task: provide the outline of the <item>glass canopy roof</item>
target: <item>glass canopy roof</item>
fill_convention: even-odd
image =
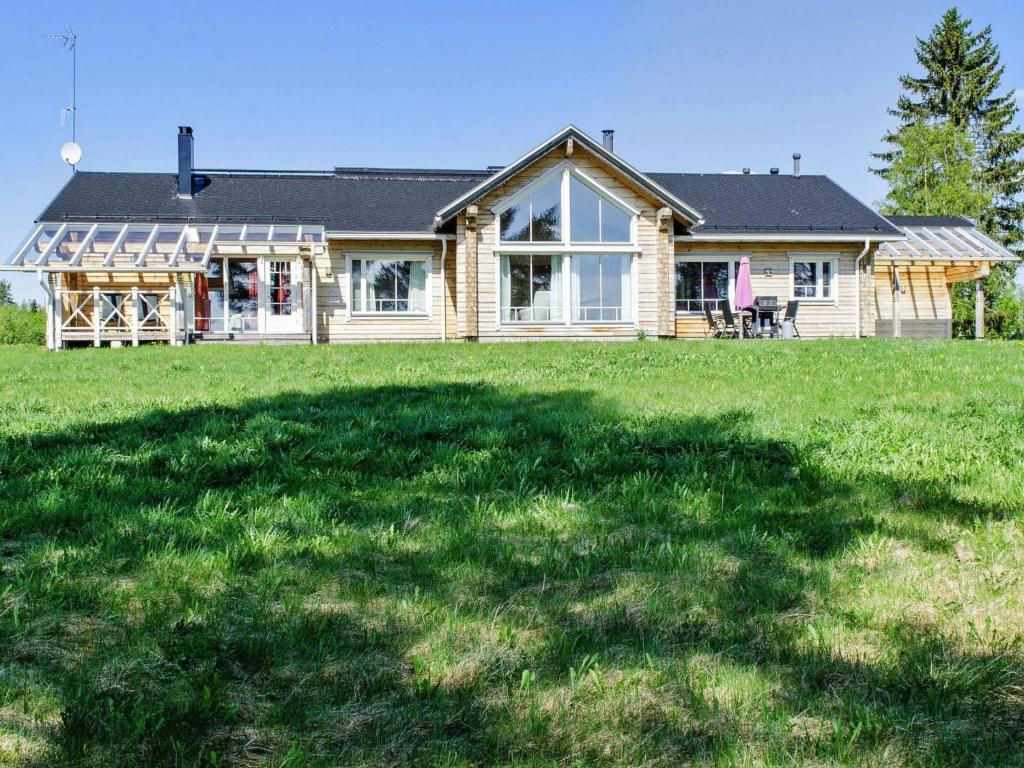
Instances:
[[[990,262],[1019,260],[1016,255],[974,227],[954,226],[900,226],[906,240],[884,242],[879,247],[877,257],[884,261],[980,261]]]
[[[324,242],[324,227],[317,225],[190,224],[118,223],[40,223],[1,268],[12,270],[57,269],[66,271],[103,269],[115,271],[150,270],[173,271],[203,271],[214,254],[296,253],[304,245]]]

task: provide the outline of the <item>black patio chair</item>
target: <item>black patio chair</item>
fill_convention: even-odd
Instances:
[[[726,329],[722,320],[715,318],[709,305],[705,301],[702,305],[707,326],[705,330],[705,338],[722,338],[726,333]]]
[[[796,321],[799,304],[799,300],[790,300],[787,302],[783,320],[783,324],[787,321],[791,322],[795,338],[801,338],[797,328]]]
[[[739,338],[739,332],[731,306],[727,298],[720,299],[720,308],[722,312],[723,320],[728,338]],[[743,329],[745,337],[752,337],[752,329],[749,317],[743,317]]]

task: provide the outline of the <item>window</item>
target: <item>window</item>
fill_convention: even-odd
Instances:
[[[136,310],[136,314],[138,322],[142,327],[148,327],[155,326],[159,327],[160,323],[159,309],[159,295],[155,293],[137,293],[138,303]]]
[[[228,330],[234,332],[256,332],[259,328],[258,316],[259,302],[259,274],[256,260],[242,260],[230,259],[228,263]]]
[[[105,328],[122,327],[127,325],[127,319],[124,314],[125,294],[121,293],[105,292],[101,294],[101,327]]]
[[[428,267],[426,258],[416,259],[353,259],[352,264],[352,310],[357,313],[399,313],[422,314],[427,312],[427,277]]]
[[[501,322],[548,322],[561,320],[562,290],[562,256],[515,254],[501,257]]]
[[[623,322],[631,320],[631,290],[630,257],[626,255],[602,255],[572,255],[572,319],[579,322]]]
[[[720,300],[730,297],[730,261],[676,261],[676,312],[702,312],[705,303],[713,310],[717,310]]]
[[[627,243],[631,241],[631,226],[630,215],[575,176],[570,176],[570,228],[572,241],[584,243]]]
[[[500,212],[500,238],[502,242],[558,242],[562,241],[561,226],[561,187],[559,179],[555,178],[531,192]]]
[[[791,294],[793,298],[825,301],[835,299],[836,258],[812,258],[800,257],[791,259]]]
[[[288,316],[292,314],[293,306],[293,289],[291,273],[292,264],[288,261],[269,261],[268,269],[269,294],[268,298],[270,314],[274,316]]]

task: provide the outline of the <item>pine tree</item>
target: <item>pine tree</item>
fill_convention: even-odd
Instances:
[[[981,211],[979,224],[984,231],[1010,247],[1024,250],[1024,203],[1017,198],[1024,189],[1024,131],[1013,125],[1019,109],[1014,90],[999,95],[1004,68],[989,25],[976,34],[971,31],[972,20],[962,17],[954,6],[945,13],[926,41],[918,38],[915,48],[916,57],[925,74],[919,78],[908,74],[899,77],[903,92],[889,113],[900,120],[900,129],[883,137],[892,149],[872,155],[886,165],[874,171],[887,179],[900,144],[900,133],[915,123],[945,121],[967,130],[976,148],[978,186],[990,191],[993,200]]]

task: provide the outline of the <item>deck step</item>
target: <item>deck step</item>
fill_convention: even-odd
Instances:
[[[306,333],[261,334],[220,333],[194,334],[193,341],[197,344],[268,344],[272,345],[289,344],[311,344],[311,335]]]

